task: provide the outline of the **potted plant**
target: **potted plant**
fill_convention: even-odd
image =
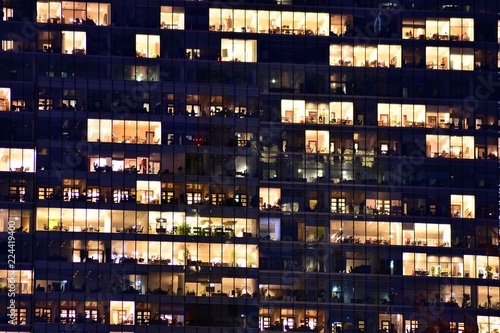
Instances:
[[[254,256],[253,255],[249,255],[247,259],[247,267],[256,267],[256,261]]]
[[[196,295],[194,289],[192,292],[189,288],[189,287],[186,286],[186,296],[194,296]]]
[[[231,264],[230,262],[231,267],[236,267],[236,259],[235,261],[236,254],[235,250],[232,250],[230,255],[231,259]]]
[[[487,279],[492,279],[493,275],[492,271],[492,267],[489,265],[488,265],[485,267]]]
[[[186,265],[190,265],[191,260],[191,256],[190,251],[186,248],[184,251],[184,262]]]
[[[184,223],[179,223],[181,224],[177,225],[176,231],[176,235],[188,235],[190,232],[190,226],[188,224]]]
[[[433,267],[432,265],[430,269],[431,275],[431,276],[435,276],[435,268],[437,268],[433,265]]]

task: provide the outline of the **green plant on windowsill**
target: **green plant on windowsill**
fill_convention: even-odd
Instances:
[[[185,295],[188,296],[196,296],[196,294],[194,290],[192,292],[188,286],[186,286],[185,291]]]
[[[180,265],[184,265],[184,264],[188,265],[190,263],[191,257],[190,253],[188,249],[185,249],[183,252],[182,257],[177,259],[177,260]],[[181,249],[180,251],[182,251]]]
[[[190,233],[190,229],[191,229],[189,225],[185,223],[179,223],[181,224],[177,225],[176,231],[176,235],[188,235]]]
[[[230,255],[231,259],[231,266],[234,267],[236,266],[236,251],[234,250],[232,250]]]
[[[487,280],[488,279],[492,279],[493,275],[492,270],[492,266],[488,265],[485,267],[486,273]]]
[[[256,267],[256,261],[254,256],[253,255],[249,255],[247,259],[247,267]]]

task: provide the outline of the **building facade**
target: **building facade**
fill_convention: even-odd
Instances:
[[[90,1],[2,0],[0,69],[0,242],[0,332],[286,332],[309,331],[328,333],[498,333],[500,328],[499,239],[499,126],[500,8],[498,1],[460,0],[345,1],[314,0],[238,1],[96,0]]]

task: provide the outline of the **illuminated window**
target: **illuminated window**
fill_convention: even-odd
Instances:
[[[134,144],[161,144],[161,122],[133,121],[116,120],[104,119],[88,119],[88,142],[108,142]],[[128,164],[125,168],[133,166]],[[132,165],[136,166],[139,164],[134,164]]]
[[[402,38],[405,39],[414,39],[425,40],[425,22],[422,18],[422,20],[416,19],[403,19],[402,28]]]
[[[202,193],[200,192],[187,192],[186,195],[186,203],[189,205],[202,203]]]
[[[10,186],[9,193],[9,200],[13,202],[25,202],[26,198],[25,197],[26,191],[26,187],[24,186]]]
[[[500,330],[500,317],[496,316],[477,316],[477,321],[479,328],[478,333],[484,333],[495,332]]]
[[[111,24],[110,20],[111,16],[111,5],[109,4],[102,3],[66,1],[37,1],[37,22],[42,23],[64,24],[95,25],[106,26]]]
[[[52,199],[54,195],[54,188],[52,187],[39,187],[38,194],[38,199],[41,200],[45,200]]]
[[[333,124],[346,125],[353,125],[353,121],[354,115],[352,102],[332,102],[328,103],[307,102],[303,100],[281,100],[281,118],[282,122],[293,123]]]
[[[271,240],[281,240],[281,222],[279,218],[261,218],[260,221],[260,227],[259,225],[260,235],[264,238],[262,239]]]
[[[14,41],[10,40],[2,40],[2,50],[5,51],[13,51],[14,49]]]
[[[28,270],[0,270],[0,282],[4,287],[9,285],[9,288],[13,288],[16,294],[33,294],[33,273]],[[13,278],[14,282],[10,282],[9,278]]]
[[[498,24],[497,33],[498,43],[500,43],[500,21],[499,19]]]
[[[424,127],[426,105],[391,104],[380,103],[377,105],[378,119],[378,126],[405,127]]]
[[[280,11],[228,9],[211,8],[209,12],[209,30],[223,32],[287,34],[292,35],[309,35],[328,36],[330,31],[329,26],[329,14],[323,13]]]
[[[343,214],[346,213],[346,199],[344,198],[331,198],[331,202],[330,209],[332,213],[339,213]]]
[[[261,316],[260,321],[260,325],[259,325],[261,330],[263,331],[269,328],[270,328],[271,324],[271,317],[269,316]]]
[[[454,195],[452,194],[450,199],[451,203],[450,207],[451,217],[456,218],[475,218],[475,197],[472,195]]]
[[[474,70],[474,49],[470,48],[450,48],[450,69],[455,70],[466,70],[470,71]]]
[[[353,27],[353,15],[338,15],[332,14],[330,18],[330,29],[331,33],[335,36],[345,36],[347,32],[351,32],[351,31]]]
[[[49,308],[36,308],[35,311],[35,320],[38,322],[46,323],[50,323],[51,321],[51,309]]]
[[[34,172],[34,158],[35,154],[34,150],[27,149],[7,148],[0,148],[0,171],[26,172]]]
[[[329,153],[329,141],[330,143],[329,135],[329,131],[323,131],[305,130],[305,144],[306,142],[305,149],[306,153]]]
[[[445,277],[459,278],[464,277],[464,261],[462,257],[455,257],[443,256],[429,255],[425,253],[409,253],[403,252],[403,275],[410,276],[422,276]],[[455,296],[460,296],[459,298],[463,297],[456,292],[455,291]],[[446,300],[449,302],[454,301],[449,298]],[[448,297],[453,297],[450,292]]]
[[[353,125],[354,113],[354,107],[352,102],[330,102],[329,107],[330,119],[330,123],[334,124],[349,125]]]
[[[60,322],[61,324],[65,324],[74,323],[76,319],[76,310],[74,309],[61,309],[60,312]]]
[[[425,29],[426,39],[437,40],[466,41],[473,41],[474,35],[474,23],[473,19],[469,18],[452,18],[446,19],[442,18],[444,19],[428,20],[426,22]]]
[[[95,310],[85,310],[85,319],[90,322],[97,323],[97,322],[99,318],[99,313],[97,309],[93,309]]]
[[[474,54],[473,49],[463,48],[465,49],[458,48],[438,47],[426,47],[426,69],[441,69],[464,70],[474,70]]]
[[[146,35],[136,34],[136,57],[155,58],[160,56],[160,35]]]
[[[88,202],[99,202],[101,199],[100,193],[100,189],[98,188],[87,188],[86,191],[86,197]]]
[[[62,31],[62,47],[63,53],[68,54],[77,54],[82,55],[86,54],[86,33],[81,31]]]
[[[243,207],[246,207],[247,205],[247,195],[245,194],[235,194],[235,196],[234,198],[236,203],[237,203]]]
[[[114,203],[127,202],[132,202],[131,199],[131,191],[126,189],[114,189],[113,192],[113,201]]]
[[[80,195],[80,190],[79,188],[65,187],[63,190],[63,200],[66,201],[73,201],[79,199]]]
[[[366,46],[362,45],[353,47],[349,45],[330,45],[330,58],[329,62],[330,66],[344,66],[367,67],[380,67],[385,68],[394,67],[401,67],[401,60],[402,54],[400,45],[390,45]]]
[[[3,18],[4,21],[11,20],[13,19],[14,13],[13,15],[13,10],[12,8],[4,7],[3,9],[4,13]]]
[[[162,29],[175,29],[184,30],[184,7],[161,6],[160,19]]]
[[[137,202],[144,204],[160,204],[161,190],[161,182],[157,181],[137,181],[136,189],[137,197]]]
[[[11,109],[11,89],[9,88],[0,88],[0,111],[10,111]]]
[[[110,325],[134,325],[135,315],[135,302],[131,301],[110,301]]]
[[[426,135],[426,145],[427,149],[426,156],[433,158],[453,158],[474,159],[474,137],[470,136],[458,137],[459,136],[437,135],[428,134],[430,135]]]
[[[149,325],[149,324],[151,317],[151,312],[149,311],[143,311],[137,310],[136,313],[136,324],[139,325]]]
[[[403,228],[403,244],[413,246],[450,247],[451,235],[451,226],[448,224],[442,224],[438,225],[434,224],[418,223],[413,224],[405,224]]]
[[[25,308],[18,308],[16,312],[16,319],[12,322],[14,322],[14,325],[27,325],[27,309]]]
[[[247,62],[257,62],[257,40],[248,40],[226,39],[221,39],[221,60],[224,61]]]
[[[498,280],[499,276],[499,269],[500,259],[495,256],[473,255],[465,255],[464,257],[466,277],[476,278],[483,279],[494,279]]]

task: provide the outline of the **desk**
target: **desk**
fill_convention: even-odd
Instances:
[[[414,273],[415,276],[427,276],[429,275],[429,271],[421,269],[416,269]]]
[[[166,234],[166,228],[164,227],[158,227],[160,228],[156,228],[156,232],[159,234]]]
[[[169,265],[171,264],[171,260],[169,259],[150,259],[148,262],[148,264],[157,265]]]

